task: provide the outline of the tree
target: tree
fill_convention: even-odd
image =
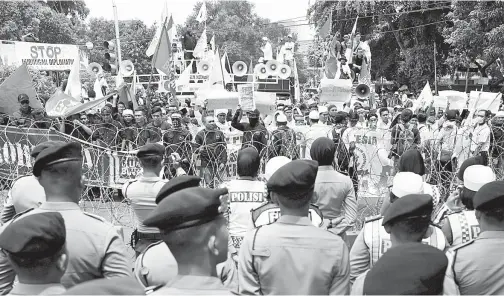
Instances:
[[[444,18],[451,8],[447,2],[431,1],[409,1],[405,0],[397,1],[361,1],[339,0],[337,1],[318,1],[309,9],[308,14],[311,21],[321,27],[328,17],[332,14],[332,32],[338,32],[342,35],[350,33],[357,16],[359,16],[357,27],[360,32],[369,43],[373,59],[371,72],[373,80],[383,76],[390,80],[395,80],[400,83],[408,85],[413,89],[421,89],[424,85],[426,80],[432,82],[434,78],[434,67],[433,48],[436,43],[439,52],[443,52],[443,39],[440,32],[445,25]]]
[[[90,11],[86,6],[85,1],[77,1],[47,1],[47,6],[58,13],[66,15],[71,15],[80,19],[83,20],[87,17]]]
[[[453,22],[453,26],[447,27],[443,30],[443,35],[447,42],[452,48],[447,59],[447,63],[455,69],[461,66],[466,67],[472,64],[476,66],[483,77],[488,77],[488,72],[494,64],[498,57],[503,57],[504,53],[504,28],[503,24],[504,12],[504,3],[500,1],[456,1],[453,5],[453,11],[447,17]]]
[[[119,26],[121,42],[122,59],[132,61],[138,74],[150,74],[151,70],[151,59],[146,56],[146,51],[155,33],[155,26],[148,27],[140,20],[119,21]],[[105,62],[103,42],[115,39],[115,30],[114,21],[101,18],[91,18],[87,29],[80,38],[83,43],[90,41],[93,42],[95,47],[90,52],[89,62],[96,62],[101,64]]]

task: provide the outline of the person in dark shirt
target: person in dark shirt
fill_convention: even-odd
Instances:
[[[186,62],[186,66],[188,66],[189,65],[191,60],[194,59],[193,52],[194,49],[196,45],[197,41],[190,30],[189,30],[183,35],[182,40],[182,45],[184,52],[184,58]],[[196,66],[196,63],[193,63],[192,69],[194,74],[195,73],[197,72]]]
[[[156,107],[152,108],[152,120],[147,126],[147,130],[148,128],[151,132],[151,137],[152,135],[151,141],[154,142],[159,142],[162,140],[162,136],[163,132],[168,130],[172,127],[171,126],[167,121],[163,120],[162,115],[162,111],[160,107],[156,106]]]
[[[242,123],[240,122],[242,114],[241,115],[242,111],[239,105],[230,125],[236,129],[243,132],[242,148],[247,147],[252,145],[257,149],[260,155],[264,147],[266,147],[268,139],[268,132],[265,127],[260,121],[260,113],[257,109],[247,114],[250,123]]]
[[[112,149],[119,147],[122,143],[124,138],[123,127],[118,121],[113,120],[112,115],[112,110],[110,106],[106,106],[102,108],[101,117],[98,115],[97,119],[100,123],[95,125],[95,131],[98,131],[100,136],[99,141],[100,145]]]

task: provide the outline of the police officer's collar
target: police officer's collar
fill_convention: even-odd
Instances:
[[[80,210],[80,208],[78,204],[74,202],[52,202],[49,201],[42,203],[39,208],[43,210],[51,210],[55,211],[64,210]]]
[[[154,177],[155,176],[151,177],[147,177],[143,176],[138,180],[143,181],[145,181],[150,182],[148,181],[155,182],[162,180],[160,179],[162,178],[158,176]]]
[[[282,215],[277,221],[277,223],[291,224],[304,225],[313,225],[311,221],[308,216],[303,217],[287,215]]]

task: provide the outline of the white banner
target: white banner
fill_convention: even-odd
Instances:
[[[2,63],[11,66],[19,66],[23,64],[27,65],[30,68],[45,71],[54,71],[71,70],[74,61],[80,62],[79,50],[78,46],[65,44],[49,44],[41,43],[19,42],[10,42],[11,44],[2,42],[0,45],[0,55],[2,59]]]

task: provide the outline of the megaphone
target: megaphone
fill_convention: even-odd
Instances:
[[[292,71],[290,67],[287,65],[284,64],[280,66],[278,72],[279,73],[278,76],[282,79],[288,79],[291,75]]]
[[[202,75],[209,75],[210,73],[210,65],[208,61],[204,60],[202,61],[200,61],[197,66],[198,73]]]
[[[232,67],[232,71],[234,75],[240,77],[244,76],[247,72],[247,65],[242,61],[238,61],[234,63]]]
[[[268,76],[277,76],[278,74],[278,70],[279,66],[277,61],[275,60],[270,60],[266,63],[267,73],[268,71]]]
[[[364,84],[358,84],[355,89],[355,93],[358,98],[366,98],[368,97],[370,93],[370,89],[368,85]]]
[[[269,75],[268,74],[268,70],[266,66],[267,65],[262,64],[258,64],[255,69],[255,73],[258,77],[260,79],[267,79]]]
[[[123,76],[130,76],[133,74],[134,70],[134,66],[131,60],[125,60],[120,63],[120,72],[122,75]]]
[[[88,64],[87,71],[91,74],[98,74],[103,72],[102,66],[99,64],[95,62]]]

